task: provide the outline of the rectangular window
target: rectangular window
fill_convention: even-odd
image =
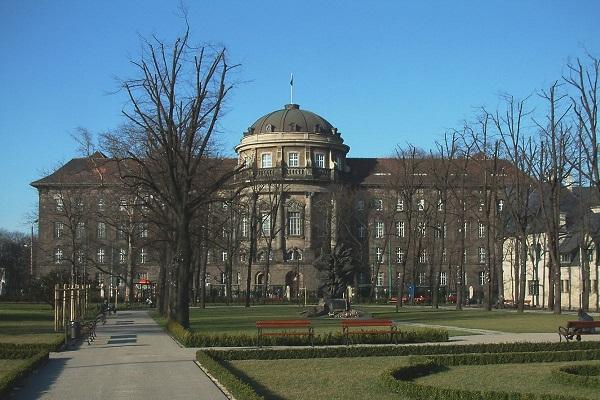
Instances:
[[[261,229],[264,236],[270,236],[271,232],[271,215],[268,213],[263,213],[261,219]]]
[[[99,212],[104,212],[105,210],[105,200],[103,198],[99,198],[97,204],[97,208]]]
[[[425,200],[423,199],[419,199],[417,203],[417,207],[418,211],[424,211],[425,209]]]
[[[486,229],[485,225],[483,223],[479,222],[478,227],[478,236],[479,238],[483,238],[485,237]]]
[[[295,152],[289,152],[288,155],[288,167],[299,167],[299,153]]]
[[[148,236],[148,224],[146,223],[141,223],[140,226],[140,230],[139,234],[140,238],[147,238]]]
[[[403,210],[404,212],[404,200],[402,199],[397,199],[396,207],[396,211],[402,212]]]
[[[384,223],[381,221],[377,221],[376,224],[375,237],[378,238],[382,238],[384,235]]]
[[[379,247],[377,247],[376,250],[376,259],[379,263],[383,262],[383,249]]]
[[[418,275],[418,284],[422,286],[427,284],[427,277],[425,272],[419,272]]]
[[[444,248],[442,252],[442,260],[443,262],[447,262],[447,252],[445,248]]]
[[[383,209],[383,200],[381,199],[374,199],[373,204],[374,209],[378,211],[382,211]]]
[[[468,238],[468,222],[464,222],[462,229],[462,233],[464,238]]]
[[[288,212],[288,235],[299,236],[301,233],[301,221],[300,212]]]
[[[421,237],[425,237],[426,235],[426,224],[423,222],[419,222],[418,225],[418,232]]]
[[[360,199],[358,200],[357,201],[356,208],[359,212],[360,211],[364,210],[364,200]]]
[[[439,199],[438,202],[437,206],[437,210],[441,212],[444,208],[444,204],[442,199]]]
[[[447,284],[447,272],[441,272],[440,275],[440,286],[446,286]]]
[[[504,209],[504,200],[501,199],[497,201],[497,212],[502,213]]]
[[[119,210],[123,212],[126,211],[127,211],[127,200],[125,197],[121,197],[119,201]]]
[[[247,215],[242,217],[241,226],[241,231],[240,233],[242,237],[248,237],[249,227],[249,223]]]
[[[403,263],[405,258],[405,254],[403,250],[399,247],[397,247],[396,250],[396,262],[400,264],[401,263]]]
[[[80,249],[75,252],[76,262],[76,263],[80,264],[83,264],[85,258],[84,255],[84,251]]]
[[[486,276],[485,271],[482,271],[478,272],[478,282],[480,286],[484,286],[486,282]]]
[[[119,263],[121,264],[125,264],[127,261],[127,253],[126,249],[122,248],[120,249],[119,250]]]
[[[428,254],[426,250],[424,250],[420,252],[419,257],[419,262],[422,263],[427,263],[428,261]]]
[[[261,156],[261,168],[271,168],[272,166],[272,157],[271,153],[262,153]]]
[[[315,167],[320,168],[325,168],[325,154],[323,153],[315,153]]]
[[[228,258],[228,254],[227,251],[222,251],[222,261],[225,262],[226,262]]]
[[[479,263],[486,263],[487,259],[486,254],[486,249],[483,247],[479,247],[478,251],[478,255]]]
[[[55,222],[54,225],[54,237],[58,239],[62,237],[63,237],[64,229],[64,224],[61,222]]]
[[[358,237],[360,238],[364,238],[366,235],[366,227],[362,224],[358,226]]]
[[[404,238],[405,236],[405,222],[403,221],[397,221],[396,224],[396,235],[399,237]]]
[[[54,199],[56,203],[56,211],[58,212],[62,212],[64,209],[64,205],[63,198],[61,194],[56,194],[58,195],[54,195]]]
[[[594,249],[588,249],[587,252],[587,261],[592,262],[594,259]]]
[[[146,249],[141,247],[139,255],[139,260],[140,264],[145,264],[147,261],[148,254]]]
[[[466,264],[467,262],[467,251],[468,250],[464,249],[463,254],[463,263]]]
[[[528,295],[534,295],[532,296],[539,295],[539,281],[537,280],[529,280],[528,283]]]
[[[62,248],[58,247],[55,249],[54,256],[54,260],[55,264],[62,264],[64,260],[64,256]]]
[[[85,222],[78,222],[76,226],[76,238],[79,239],[83,239],[85,236]]]
[[[105,249],[103,248],[99,248],[97,251],[97,261],[100,265],[101,264],[105,263],[106,259],[105,258]]]
[[[560,256],[560,263],[563,264],[569,264],[571,261],[571,254],[569,253],[561,253]]]
[[[117,239],[121,240],[126,238],[127,234],[127,229],[126,224],[122,223],[120,223],[117,227]]]
[[[384,272],[378,272],[377,277],[377,286],[384,286],[384,276],[385,278]]]
[[[570,291],[570,284],[569,280],[561,280],[561,292],[564,293],[569,293]]]
[[[99,222],[97,225],[97,238],[100,239],[106,239],[106,224],[102,222]]]

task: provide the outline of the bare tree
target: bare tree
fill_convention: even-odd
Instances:
[[[122,112],[129,123],[119,132],[105,135],[106,146],[121,163],[121,175],[127,186],[153,197],[165,209],[163,223],[172,234],[174,254],[172,266],[175,270],[175,303],[170,316],[185,327],[189,327],[189,286],[192,261],[191,223],[197,213],[236,171],[215,173],[214,163],[211,159],[211,140],[222,112],[223,103],[232,87],[228,82],[228,75],[233,67],[228,64],[225,49],[195,48],[190,45],[189,29],[170,46],[155,38],[144,43],[144,52],[139,60],[132,62],[139,74],[137,78],[124,80],[121,85],[129,96],[130,108]]]

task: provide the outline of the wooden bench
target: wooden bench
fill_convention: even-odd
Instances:
[[[397,328],[393,321],[389,320],[375,319],[343,319],[341,322],[343,336],[345,344],[349,344],[349,335],[390,335],[390,342],[393,343],[396,338],[397,340]]]
[[[563,336],[567,342],[575,337],[577,341],[581,341],[581,335],[600,334],[600,331],[596,330],[595,332],[593,328],[600,328],[600,321],[567,321],[567,327],[559,327],[558,330],[560,341],[562,341]]]
[[[314,346],[314,330],[309,320],[262,320],[256,321],[257,335],[257,346],[261,348],[261,338],[269,336],[308,336],[310,340],[311,346]],[[268,329],[268,333],[264,331]]]

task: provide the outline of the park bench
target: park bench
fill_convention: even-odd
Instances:
[[[89,346],[95,339],[96,337],[96,327],[98,322],[102,321],[102,325],[106,323],[106,313],[102,311],[97,314],[95,318],[88,321],[84,321],[81,326],[83,331],[86,335],[86,340]]]
[[[269,336],[308,336],[312,347],[314,344],[314,330],[309,320],[261,320],[256,322],[257,334],[257,346],[261,348],[261,338]]]
[[[600,331],[596,330],[591,332],[587,331],[593,328],[600,328],[600,321],[567,321],[567,327],[559,327],[558,330],[560,341],[562,341],[563,336],[567,342],[575,336],[577,341],[581,340],[581,335],[600,334]]]
[[[397,328],[393,321],[380,319],[343,319],[341,322],[343,336],[345,344],[349,344],[349,335],[390,335],[390,341],[392,344],[396,338],[397,340]]]

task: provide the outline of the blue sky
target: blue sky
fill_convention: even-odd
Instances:
[[[413,143],[428,150],[446,130],[459,126],[479,105],[496,108],[498,93],[506,92],[524,97],[560,78],[569,58],[585,55],[584,49],[600,56],[600,1],[396,1],[213,1],[188,1],[191,31],[194,42],[224,45],[230,50],[230,60],[242,64],[235,77],[239,84],[228,101],[228,112],[222,120],[221,144],[230,156],[243,131],[262,115],[289,103],[289,75],[293,71],[295,86],[294,102],[325,117],[338,128],[349,146],[351,157],[389,156],[397,144]],[[7,0],[0,2],[0,195],[0,228],[27,231],[26,215],[35,210],[37,194],[28,184],[77,154],[70,135],[79,125],[97,133],[116,127],[122,120],[123,94],[115,93],[118,78],[132,77],[133,71],[129,61],[140,54],[140,36],[156,35],[170,41],[185,29],[175,1],[63,1]]]

